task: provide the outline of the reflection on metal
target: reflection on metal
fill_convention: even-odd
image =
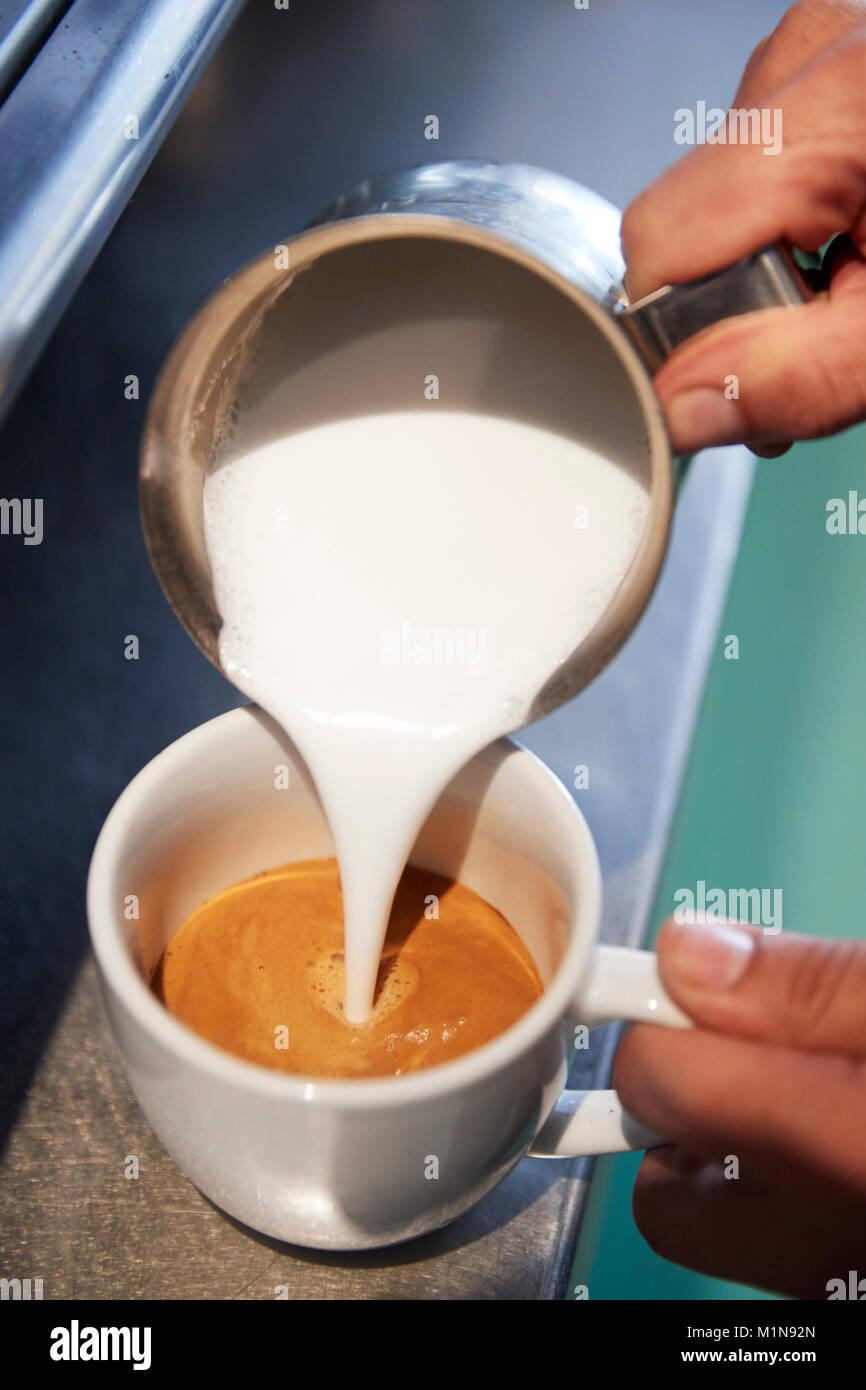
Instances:
[[[589,188],[549,170],[521,164],[477,159],[459,159],[376,175],[340,197],[315,218],[313,225],[376,213],[425,214],[458,219],[500,234],[526,250],[599,301],[605,301],[612,286],[621,280],[625,268],[619,250],[620,210]]]
[[[62,13],[70,5],[70,0],[6,0],[0,13],[0,100],[4,97],[42,38],[57,21]]]
[[[68,301],[104,241],[212,53],[243,4],[241,0],[76,0],[0,107],[0,411],[9,404]]]

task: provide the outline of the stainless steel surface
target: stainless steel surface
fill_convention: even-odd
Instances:
[[[552,171],[527,165],[476,159],[446,161],[373,175],[333,202],[311,221],[311,226],[369,214],[423,214],[456,219],[496,232],[549,266],[601,303],[613,285],[621,281],[625,268],[619,249],[620,210],[595,192]]]
[[[630,304],[622,297],[615,305],[617,320],[628,333],[650,371],[655,372],[676,347],[698,332],[724,319],[771,307],[797,307],[814,298],[789,249],[781,244],[773,244],[716,273],[685,284],[664,287]]]
[[[565,1297],[590,1167],[587,1161],[525,1159],[482,1203],[445,1230],[389,1250],[345,1257],[298,1250],[256,1235],[222,1215],[187,1182],[155,1140],[131,1095],[101,1006],[91,960],[80,972],[4,1154],[0,1202],[2,1268],[44,1278],[44,1298],[273,1299],[282,1285],[291,1299],[548,1299]],[[639,629],[625,649],[580,700],[528,730],[522,740],[553,766],[569,787],[577,762],[590,765],[590,787],[578,799],[596,837],[605,881],[604,939],[637,946],[642,938],[738,538],[753,465],[743,450],[731,449],[697,457],[679,507],[664,576]],[[605,1083],[617,1030],[597,1029],[569,1080],[577,1088]],[[128,1154],[139,1157],[140,1177],[123,1176]]]
[[[42,37],[57,20],[72,0],[4,0],[3,7],[0,11],[0,97],[2,97],[28,59]]]
[[[244,0],[77,0],[0,108],[0,411],[8,405],[150,161],[196,79]]]

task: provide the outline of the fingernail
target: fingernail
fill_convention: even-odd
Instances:
[[[687,923],[675,925],[673,945],[667,957],[667,964],[682,983],[692,988],[712,992],[723,991],[731,988],[740,980],[748,966],[754,950],[754,941],[750,934],[733,926],[715,924],[699,925]]]
[[[738,401],[726,398],[721,389],[704,387],[688,390],[672,397],[666,406],[668,424],[675,446],[684,451],[716,444],[728,444],[742,441],[745,430],[745,422]]]

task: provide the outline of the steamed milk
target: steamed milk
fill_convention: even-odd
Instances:
[[[443,788],[461,766],[491,741],[526,722],[534,696],[593,628],[634,557],[647,505],[647,494],[637,479],[595,450],[535,423],[445,408],[439,404],[353,416],[278,435],[256,428],[254,413],[234,439],[232,454],[206,479],[205,532],[222,626],[221,663],[237,685],[276,719],[300,749],[315,780],[335,840],[345,915],[346,1017],[355,1023],[369,1016],[392,897],[416,836]]]

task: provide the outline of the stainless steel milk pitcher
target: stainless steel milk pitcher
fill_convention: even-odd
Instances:
[[[346,332],[357,333],[365,305],[375,304],[375,274],[385,287],[391,266],[407,254],[434,259],[448,247],[488,264],[491,256],[536,289],[570,323],[569,333],[584,344],[581,360],[588,374],[604,368],[587,393],[597,429],[610,431],[609,448],[618,448],[625,429],[642,446],[628,466],[640,473],[650,499],[635,557],[611,603],[585,639],[535,697],[527,723],[546,714],[575,695],[604,667],[629,635],[647,605],[662,566],[675,496],[675,461],[651,373],[680,342],[717,320],[763,307],[800,305],[811,295],[788,249],[778,244],[693,284],[665,288],[630,304],[622,286],[624,268],[619,249],[620,212],[603,198],[560,175],[523,165],[459,159],[368,179],[328,207],[309,227],[236,273],[212,296],[187,327],[163,367],[149,407],[142,445],[140,496],[144,533],[153,564],[168,599],[191,636],[208,658],[219,666],[220,618],[213,595],[202,524],[202,485],[248,360],[252,360],[268,319],[289,286],[321,282],[321,312],[309,310],[304,331],[334,319],[331,342],[340,332],[340,314],[348,315]],[[299,327],[293,344],[289,317],[288,359],[297,363],[316,349]],[[352,271],[352,253],[365,247],[364,271]],[[328,273],[309,277],[314,266]],[[566,382],[556,402],[569,394]]]

